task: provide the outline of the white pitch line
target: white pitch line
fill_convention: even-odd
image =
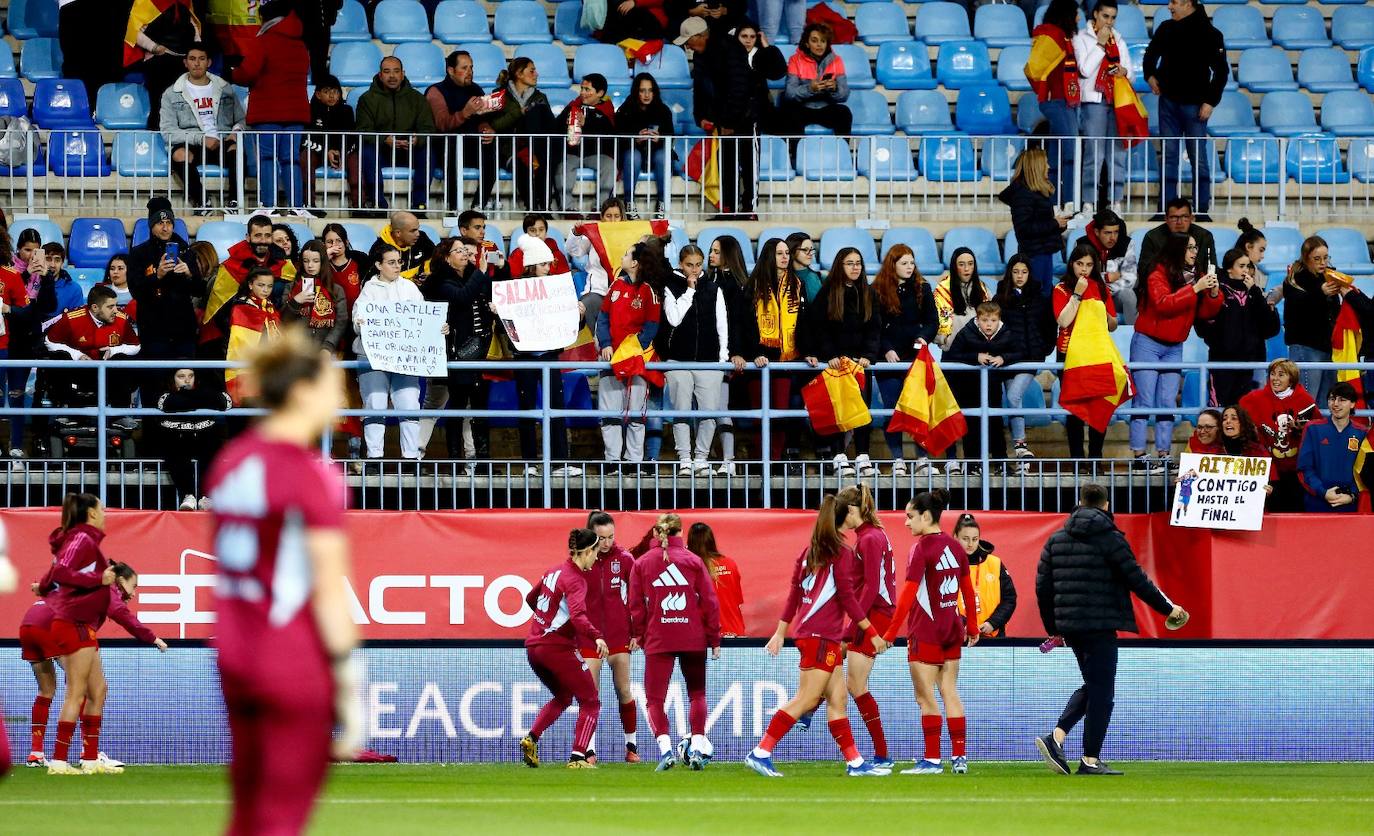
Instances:
[[[974,804],[1006,805],[1062,802],[1116,804],[1124,803],[1171,804],[1373,804],[1374,797],[1257,797],[1253,798],[1211,797],[1181,798],[1172,797],[1108,798],[1042,796],[1038,797],[1000,797],[918,798],[921,804],[967,805]],[[532,798],[364,798],[322,798],[319,803],[329,805],[388,805],[471,806],[532,803]],[[221,806],[230,804],[230,799],[82,799],[81,805],[130,806]],[[540,803],[577,804],[662,805],[663,798],[639,799],[619,797],[604,798],[580,795],[571,797],[537,798]],[[719,805],[723,802],[737,801],[752,804],[796,804],[798,798],[765,798],[675,797],[673,803],[695,803]],[[913,798],[876,797],[871,798],[845,796],[841,797],[807,797],[805,801],[823,803],[910,804]],[[0,806],[51,806],[54,801],[35,799],[0,799]]]

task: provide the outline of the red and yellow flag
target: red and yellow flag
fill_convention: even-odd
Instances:
[[[252,299],[236,305],[230,313],[228,343],[226,360],[233,362],[244,360],[250,350],[263,340],[276,338],[280,332],[280,316],[269,301]],[[243,370],[234,368],[225,369],[226,390],[235,404],[240,404],[246,396],[252,394],[243,386]]]
[[[1362,346],[1362,332],[1356,313],[1349,304],[1342,304],[1332,333],[1332,363],[1358,363]],[[1358,396],[1356,408],[1364,409],[1365,395],[1363,388],[1362,373],[1359,369],[1339,369],[1336,374],[1337,380],[1349,383],[1354,387]]]
[[[1048,89],[1048,81],[1051,74],[1068,56],[1067,52],[1061,47],[1056,38],[1041,32],[1042,27],[1037,27],[1034,35],[1031,52],[1024,69],[1025,76],[1038,96],[1043,99]]]
[[[1099,299],[1082,299],[1067,349],[1059,399],[1060,406],[1099,432],[1105,432],[1117,407],[1134,395],[1133,385],[1128,369],[1108,333],[1105,304]]]
[[[559,360],[563,362],[594,362],[597,358],[598,353],[595,338],[590,328],[584,324],[573,344],[566,348],[559,356]]]
[[[701,184],[703,195],[709,203],[719,208],[721,204],[721,183],[718,134],[713,132],[711,136],[700,140],[689,153],[686,165],[686,171],[688,178]]]
[[[664,49],[664,41],[660,39],[645,40],[633,38],[627,38],[616,43],[624,52],[628,60],[637,61],[642,64],[647,64]]]
[[[653,346],[643,347],[637,335],[631,334],[625,338],[612,355],[611,366],[613,374],[622,381],[627,381],[636,376],[643,377],[649,384],[660,387],[664,386],[664,374],[660,371],[647,369],[645,364],[659,361]]]
[[[1360,492],[1360,510],[1365,513],[1371,513],[1371,491],[1374,487],[1374,428],[1366,435],[1358,450],[1354,468],[1354,474],[1356,485]]]
[[[940,455],[967,432],[966,420],[928,346],[921,349],[909,370],[887,428],[888,432],[906,432],[922,447],[934,455]]]
[[[1148,113],[1142,101],[1128,80],[1120,75],[1114,78],[1114,111],[1118,135],[1124,147],[1131,148],[1149,136]]]
[[[203,32],[200,22],[195,13],[191,0],[134,0],[124,38],[124,66],[131,66],[144,59],[144,52],[137,44],[137,38],[141,31],[166,12],[176,6],[185,7],[179,13],[189,16],[197,30]]]
[[[592,244],[592,256],[608,277],[612,278],[618,274],[625,254],[646,235],[664,236],[669,233],[669,222],[665,220],[649,221],[596,222],[580,225],[574,229],[574,233],[584,235]]]
[[[839,370],[828,368],[802,388],[802,397],[814,431],[819,435],[835,435],[871,423],[871,415],[862,395],[864,376],[863,368],[845,358]]]

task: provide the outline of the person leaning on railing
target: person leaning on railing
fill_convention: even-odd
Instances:
[[[1031,276],[1028,261],[1018,254],[1011,257],[1003,277],[999,283],[994,299],[1000,307],[1002,321],[1015,352],[1022,362],[1039,362],[1053,352],[1056,333],[1048,296]],[[1008,376],[1004,381],[1007,406],[1014,410],[1021,410],[1025,400],[1025,394],[1031,386],[1039,387],[1035,372],[1021,371]],[[1024,474],[1028,470],[1024,460],[1035,458],[1027,443],[1025,416],[1018,414],[1009,418],[1014,457],[1022,461],[1019,471]],[[990,389],[989,394],[993,396],[995,390]]]
[[[786,83],[779,101],[776,122],[779,133],[791,137],[793,147],[808,125],[815,124],[831,129],[836,136],[848,136],[852,131],[853,114],[845,103],[849,96],[849,85],[843,60],[832,48],[833,33],[827,24],[811,23],[804,28],[798,49],[788,61]]]
[[[640,173],[647,170],[652,174],[656,190],[656,200],[653,206],[653,217],[658,220],[666,217],[669,140],[674,134],[673,115],[663,101],[658,83],[651,73],[644,72],[636,75],[632,83],[632,94],[626,97],[616,114],[615,125],[620,135],[625,138],[621,144],[621,193],[625,196],[627,220],[639,220],[640,214],[635,198]]]
[[[662,254],[662,243],[655,238],[635,244],[623,257],[621,267],[598,317],[596,333],[602,362],[610,363],[625,341],[633,340],[631,349],[649,350],[652,346],[660,325],[662,300],[667,279],[671,272]],[[625,380],[613,369],[602,373],[598,388],[598,409],[605,411],[620,411],[619,417],[602,416],[601,431],[607,461],[638,463],[645,459],[645,426],[650,384],[646,375],[634,375]]]
[[[1267,384],[1241,397],[1240,405],[1258,427],[1260,439],[1274,460],[1274,469],[1278,475],[1276,489],[1268,502],[1268,510],[1296,512],[1303,509],[1303,491],[1297,476],[1297,459],[1301,437],[1307,424],[1320,418],[1314,399],[1299,382],[1299,369],[1296,363],[1285,358],[1273,361],[1268,365]]]
[[[607,93],[607,78],[599,73],[589,73],[581,81],[577,96],[567,104],[556,118],[556,130],[567,137],[566,144],[552,139],[549,144],[550,158],[548,162],[553,171],[556,190],[549,203],[550,212],[556,207],[568,211],[574,211],[578,168],[590,168],[596,171],[595,187],[598,205],[609,199],[615,189],[616,168],[614,158],[617,131],[614,123],[615,109]]]
[[[662,316],[655,342],[658,353],[666,362],[725,363],[729,357],[729,323],[724,292],[713,274],[705,272],[703,252],[696,245],[686,245],[679,253],[679,269],[666,277],[662,306]],[[709,412],[720,409],[724,371],[702,369],[669,369],[665,374],[665,390],[673,410],[685,413],[692,412],[694,400],[698,411]],[[705,416],[697,419],[695,448],[691,439],[692,420],[683,419],[674,420],[672,429],[679,462],[679,474],[710,473],[708,461],[717,423],[716,417]]]
[[[1280,332],[1279,314],[1265,300],[1264,289],[1248,256],[1240,248],[1227,251],[1222,261],[1222,273],[1219,280],[1223,304],[1215,316],[1209,319],[1199,319],[1196,324],[1197,333],[1209,346],[1209,360],[1218,362],[1231,361],[1264,362],[1267,357],[1267,340]],[[1216,402],[1223,405],[1235,404],[1256,387],[1256,373],[1252,369],[1230,370],[1211,370],[1211,380]]]
[[[1081,310],[1083,300],[1100,300],[1104,305],[1107,330],[1114,331],[1117,327],[1116,310],[1108,287],[1102,276],[1095,249],[1088,244],[1079,244],[1071,252],[1065,274],[1055,286],[1051,297],[1054,316],[1059,329],[1056,347],[1056,363],[1064,363],[1069,341]],[[1096,460],[1102,457],[1106,433],[1089,426],[1078,416],[1070,414],[1064,419],[1070,458],[1079,459],[1084,457],[1083,435],[1086,427],[1088,434],[1088,455]]]
[[[1358,510],[1360,491],[1355,479],[1354,469],[1359,449],[1369,428],[1364,423],[1354,418],[1353,411],[1360,398],[1359,392],[1348,382],[1343,381],[1332,385],[1327,401],[1329,420],[1312,422],[1304,430],[1298,456],[1298,472],[1304,492],[1304,510],[1308,512],[1331,512],[1352,513]]]
[[[933,341],[938,327],[938,320],[933,292],[918,270],[913,250],[904,243],[889,247],[873,283],[881,308],[883,330],[881,337],[882,361],[890,363],[912,363],[920,348]],[[884,408],[895,409],[907,372],[876,372],[876,381]],[[908,472],[904,454],[903,433],[885,431],[884,435],[893,460],[892,475],[896,477],[906,476]],[[929,474],[931,465],[925,451],[916,444],[917,457],[912,466],[912,475],[923,476]]]

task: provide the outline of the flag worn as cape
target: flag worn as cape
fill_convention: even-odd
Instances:
[[[134,0],[124,38],[124,51],[123,56],[124,66],[131,66],[144,59],[144,52],[137,44],[137,38],[140,32],[173,6],[182,5],[198,30],[204,31],[190,0]]]
[[[701,184],[703,196],[711,204],[719,208],[721,204],[721,185],[718,134],[713,131],[712,135],[701,140],[690,150],[686,164],[686,171],[688,178]]]
[[[625,338],[612,355],[611,370],[617,378],[624,381],[636,376],[643,377],[649,384],[660,387],[664,386],[664,376],[662,371],[646,369],[646,364],[659,361],[652,343],[647,349],[642,346],[637,335],[631,334]]]
[[[1025,76],[1038,96],[1044,98],[1048,88],[1048,79],[1056,67],[1068,57],[1066,52],[1054,38],[1037,32],[1033,40],[1031,52],[1024,69]]]
[[[1108,334],[1105,304],[1099,299],[1082,299],[1068,344],[1060,392],[1060,404],[1066,411],[1082,420],[1096,431],[1105,432],[1117,407],[1134,395],[1131,377],[1121,356]]]
[[[280,316],[269,301],[252,299],[236,305],[230,313],[229,326],[229,337],[226,359],[231,362],[243,361],[249,351],[264,339],[273,339],[280,334]],[[245,394],[243,387],[243,370],[234,368],[225,369],[226,390],[235,404],[241,403]]]
[[[1128,80],[1118,75],[1114,80],[1114,111],[1118,135],[1124,147],[1132,148],[1149,135],[1148,114],[1142,101]]]
[[[251,246],[244,240],[231,245],[228,258],[222,261],[209,293],[202,319],[201,342],[209,342],[222,336],[213,320],[216,313],[239,292],[252,266],[249,262],[252,254]],[[268,264],[278,279],[294,280],[296,274],[294,263],[283,260]]]
[[[967,422],[928,346],[923,346],[910,367],[887,429],[891,432],[906,432],[923,448],[935,455],[940,455],[967,432]]]
[[[1356,314],[1350,305],[1342,304],[1332,333],[1332,363],[1358,363],[1362,345],[1362,331]],[[1362,372],[1357,369],[1339,369],[1336,374],[1337,380],[1349,383],[1356,389],[1357,397],[1356,409],[1364,409],[1365,395],[1363,388]]]
[[[1356,485],[1360,492],[1360,510],[1368,514],[1371,510],[1371,489],[1374,489],[1374,428],[1366,435],[1359,448],[1354,467],[1354,474]]]
[[[590,243],[591,250],[587,257],[588,286],[609,287],[612,278],[619,273],[623,256],[646,235],[663,236],[669,234],[669,223],[666,219],[657,221],[595,222],[575,226],[572,231],[574,235],[584,236]]]

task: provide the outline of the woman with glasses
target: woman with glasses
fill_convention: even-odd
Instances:
[[[1218,409],[1210,408],[1202,411],[1197,417],[1194,432],[1188,441],[1186,451],[1190,453],[1203,454],[1223,454],[1224,450],[1219,437],[1222,414]]]
[[[1284,309],[1283,318],[1284,336],[1289,358],[1297,363],[1330,362],[1332,358],[1332,336],[1341,301],[1334,288],[1328,294],[1325,275],[1329,265],[1329,251],[1326,241],[1318,236],[1309,236],[1301,245],[1299,258],[1290,268],[1283,287]],[[1335,371],[1303,369],[1300,374],[1300,382],[1319,404],[1326,402],[1330,387],[1335,383]]]
[[[1269,505],[1271,511],[1301,511],[1303,507],[1303,490],[1297,474],[1297,459],[1302,435],[1307,424],[1320,418],[1314,399],[1299,382],[1300,373],[1297,364],[1288,359],[1280,359],[1269,363],[1267,384],[1245,395],[1239,404],[1258,427],[1260,439],[1274,460],[1274,469],[1278,477]]]
[[[786,242],[792,253],[792,268],[802,283],[804,296],[807,304],[812,303],[820,291],[823,281],[821,274],[815,269],[816,259],[816,244],[806,233],[798,232],[788,236]]]
[[[1209,360],[1221,362],[1264,362],[1267,357],[1266,341],[1277,334],[1280,326],[1278,314],[1266,301],[1262,282],[1258,280],[1254,264],[1246,253],[1238,247],[1227,252],[1222,260],[1223,274],[1218,282],[1224,304],[1214,318],[1197,321],[1197,332],[1209,346]],[[1235,404],[1256,386],[1256,373],[1252,370],[1215,370],[1210,373],[1215,402],[1220,405]]]

